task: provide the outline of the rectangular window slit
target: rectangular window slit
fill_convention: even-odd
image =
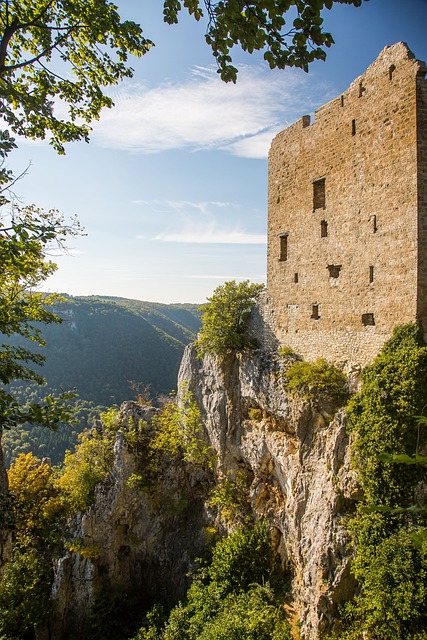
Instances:
[[[344,95],[341,95],[341,107],[344,107]]]
[[[369,283],[373,283],[374,281],[374,266],[371,265],[369,268]]]
[[[362,324],[365,326],[375,326],[374,314],[372,313],[364,313],[366,314],[362,314]]]
[[[287,233],[279,236],[280,242],[280,251],[279,260],[282,261],[287,261],[288,257],[288,235]]]
[[[371,221],[372,229],[373,233],[376,233],[378,228],[377,227],[377,219],[376,215],[372,215],[370,219]]]
[[[298,278],[298,273],[295,273],[294,276],[294,283],[298,283],[299,277]]]
[[[313,303],[312,308],[311,318],[317,320],[320,318],[319,311],[319,306],[318,304],[314,304]]]
[[[389,79],[391,82],[393,78],[393,74],[396,69],[396,67],[393,63],[389,68]]]
[[[328,235],[328,223],[326,220],[322,220],[320,224],[321,224],[321,237],[327,237]]]
[[[354,118],[352,121],[352,135],[353,137],[356,133],[356,121]]]
[[[321,178],[321,179],[313,181],[313,210],[321,208],[325,208],[325,178]]]

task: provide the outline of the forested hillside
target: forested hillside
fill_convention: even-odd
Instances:
[[[184,347],[195,338],[200,325],[197,305],[185,304],[170,305],[108,297],[76,297],[64,296],[65,300],[54,309],[62,320],[61,324],[50,324],[41,329],[47,345],[39,351],[46,356],[46,364],[39,370],[47,381],[47,387],[30,386],[24,383],[14,387],[14,392],[26,399],[44,396],[50,390],[73,389],[77,392],[78,424],[63,426],[56,434],[42,428],[30,427],[5,433],[4,444],[6,457],[9,461],[19,453],[31,450],[38,455],[52,457],[54,462],[60,461],[66,448],[76,443],[78,432],[91,423],[99,407],[107,407],[134,398],[138,390],[148,389],[153,397],[162,394],[169,394],[176,386],[177,374]],[[15,345],[24,345],[23,338],[15,339]]]

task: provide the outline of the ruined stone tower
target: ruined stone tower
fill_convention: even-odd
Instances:
[[[404,42],[385,48],[363,75],[356,79],[345,93],[318,109],[313,124],[307,115],[274,138],[269,157],[268,291],[276,314],[276,330],[280,341],[310,360],[320,356],[339,362],[366,364],[375,356],[396,325],[419,320],[427,332],[427,96],[426,65],[416,60]]]

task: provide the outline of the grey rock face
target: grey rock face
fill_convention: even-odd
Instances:
[[[322,403],[291,397],[286,391],[284,373],[287,367],[286,359],[278,357],[277,352],[259,351],[233,356],[220,360],[212,356],[197,360],[194,347],[190,345],[185,352],[179,375],[179,385],[185,384],[194,395],[201,410],[209,441],[217,453],[219,477],[231,477],[243,469],[251,480],[249,494],[253,511],[260,517],[265,517],[274,528],[278,548],[285,562],[292,568],[294,605],[300,618],[302,636],[308,640],[317,640],[320,632],[334,626],[337,605],[352,594],[355,585],[349,571],[348,535],[343,523],[343,517],[358,496],[356,481],[349,464],[349,440],[346,430],[346,416],[343,410],[333,415],[333,408]]]

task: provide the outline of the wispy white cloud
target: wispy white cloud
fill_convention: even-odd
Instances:
[[[154,240],[165,242],[200,244],[266,244],[267,239],[265,234],[261,234],[249,233],[237,227],[230,229],[218,227],[214,222],[207,226],[197,225],[191,228],[175,231],[166,231],[155,236]]]
[[[168,222],[167,226],[159,233],[154,233],[150,236],[146,232],[137,236],[139,240],[152,240],[160,242],[200,244],[217,244],[262,245],[266,244],[266,234],[255,231],[247,231],[244,219],[236,220],[235,212],[239,213],[240,205],[234,203],[218,201],[154,200],[150,201],[133,201],[151,211],[155,210],[166,214]],[[171,212],[176,212],[172,217]]]
[[[226,275],[190,275],[189,278],[194,279],[220,280],[223,281],[233,280],[240,281],[246,280],[257,281],[265,281],[265,275],[246,276]]]
[[[147,207],[154,209],[182,211],[187,210],[196,210],[206,215],[211,209],[216,208],[222,209],[227,208],[234,208],[238,209],[240,205],[236,203],[217,201],[200,201],[178,200],[135,200],[130,203],[132,204]]]
[[[265,156],[270,142],[275,133],[300,116],[302,111],[306,112],[313,102],[313,79],[309,90],[305,76],[293,70],[275,72],[253,67],[242,68],[236,85],[222,83],[215,70],[196,67],[185,82],[168,82],[155,87],[136,85],[120,91],[113,97],[116,105],[114,109],[104,112],[101,120],[94,128],[93,139],[102,146],[143,153],[153,153],[176,149],[196,150],[218,148],[241,156],[257,158]],[[322,100],[326,97],[323,91]]]

